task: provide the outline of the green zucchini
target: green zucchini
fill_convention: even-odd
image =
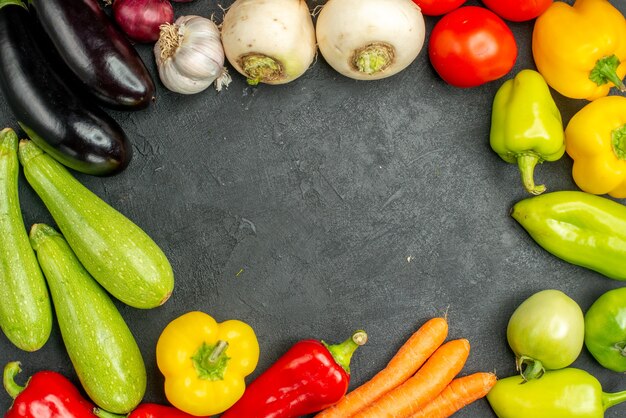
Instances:
[[[48,340],[52,326],[52,310],[46,283],[34,253],[30,245],[19,204],[18,187],[19,164],[17,155],[18,137],[12,129],[7,128],[0,131],[0,288],[2,292],[0,303],[0,326],[7,337],[14,345],[23,350],[34,351],[42,347]]]
[[[141,401],[145,393],[147,377],[142,355],[134,338],[123,318],[106,292],[89,274],[83,267],[62,235],[50,226],[43,224],[34,224],[30,232],[31,244],[36,253],[49,287],[63,341],[81,384],[90,398],[100,407],[113,413],[124,414],[135,408]]]
[[[162,304],[170,297],[174,284],[174,278],[171,266],[164,253],[150,237],[140,228],[89,190],[70,174],[68,170],[44,152],[31,141],[22,140],[19,145],[18,156],[23,167],[26,179],[45,204],[68,243],[87,271],[112,295],[121,301],[133,307],[147,309],[156,307]]]

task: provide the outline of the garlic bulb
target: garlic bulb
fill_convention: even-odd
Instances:
[[[229,84],[231,80],[224,65],[224,53],[220,37],[220,32],[217,26],[212,20],[203,17],[190,15],[180,17],[172,24],[161,25],[159,38],[154,47],[154,52],[160,78],[162,82],[169,90],[183,94],[193,94],[204,90],[214,83],[218,91]]]

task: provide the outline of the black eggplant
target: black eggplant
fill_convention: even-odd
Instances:
[[[121,33],[102,9],[97,0],[29,0],[29,7],[54,45],[56,50],[70,70],[83,82],[89,92],[105,106],[125,110],[135,110],[147,107],[155,96],[155,86],[153,80],[141,58],[125,36]]]
[[[80,99],[64,82],[51,66],[29,28],[34,24],[28,11],[19,0],[0,0],[0,87],[11,109],[22,128],[33,141],[61,163],[77,171],[94,175],[111,175],[122,171],[128,164],[132,155],[132,147],[122,128],[104,111],[90,102]]]

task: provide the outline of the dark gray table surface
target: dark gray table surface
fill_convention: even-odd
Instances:
[[[430,66],[426,46],[411,67],[394,77],[374,82],[358,82],[337,74],[320,57],[304,76],[288,85],[249,87],[241,76],[233,72],[234,82],[221,94],[211,90],[189,97],[170,93],[158,81],[150,45],[137,46],[158,84],[158,99],[150,109],[134,113],[110,112],[131,137],[136,155],[126,171],[110,179],[76,175],[84,184],[139,225],[165,250],[177,276],[174,294],[164,306],[151,310],[138,310],[116,303],[142,349],[149,380],[145,401],[165,402],[162,378],[155,364],[155,344],[165,324],[187,311],[202,310],[219,320],[240,319],[254,327],[262,350],[258,366],[249,381],[267,368],[297,340],[311,337],[337,343],[359,327],[367,330],[370,340],[353,358],[351,388],[363,383],[381,369],[410,334],[430,317],[447,314],[450,326],[449,338],[468,338],[473,348],[462,374],[494,370],[500,378],[514,373],[514,357],[506,342],[506,324],[515,307],[534,292],[550,288],[563,290],[586,310],[599,295],[623,284],[560,260],[541,249],[509,215],[512,204],[527,196],[521,186],[517,167],[503,162],[490,148],[488,139],[492,100],[503,79],[476,88],[458,89],[445,84]],[[0,365],[15,359],[24,362],[23,378],[41,369],[53,369],[77,381],[56,324],[47,345],[35,353],[20,352],[0,334]],[[571,160],[566,156],[559,161],[538,166],[535,179],[553,190],[577,190],[571,176]],[[585,349],[574,365],[595,374],[606,391],[626,390],[626,377],[601,368]],[[27,228],[34,222],[54,222],[39,199],[21,176],[20,197]],[[514,72],[533,67],[530,40],[533,23],[509,23],[520,48]],[[222,15],[216,1],[200,0],[175,6],[176,14]],[[554,94],[565,123],[586,103]],[[454,417],[495,417],[486,400],[479,400]],[[4,126],[18,127],[4,99],[0,97],[0,119]],[[626,415],[626,405],[610,409],[605,416],[614,418]],[[0,394],[0,411],[8,410],[10,397]],[[427,36],[438,19],[427,16]],[[612,0],[613,4],[626,13],[625,0]]]

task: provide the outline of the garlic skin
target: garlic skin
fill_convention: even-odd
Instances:
[[[189,15],[180,17],[172,24],[162,24],[159,38],[154,47],[154,53],[160,79],[167,89],[182,94],[193,94],[201,92],[215,82],[216,89],[219,91],[230,83],[230,78],[224,66],[225,57],[221,41],[219,28],[212,20],[199,16]]]

